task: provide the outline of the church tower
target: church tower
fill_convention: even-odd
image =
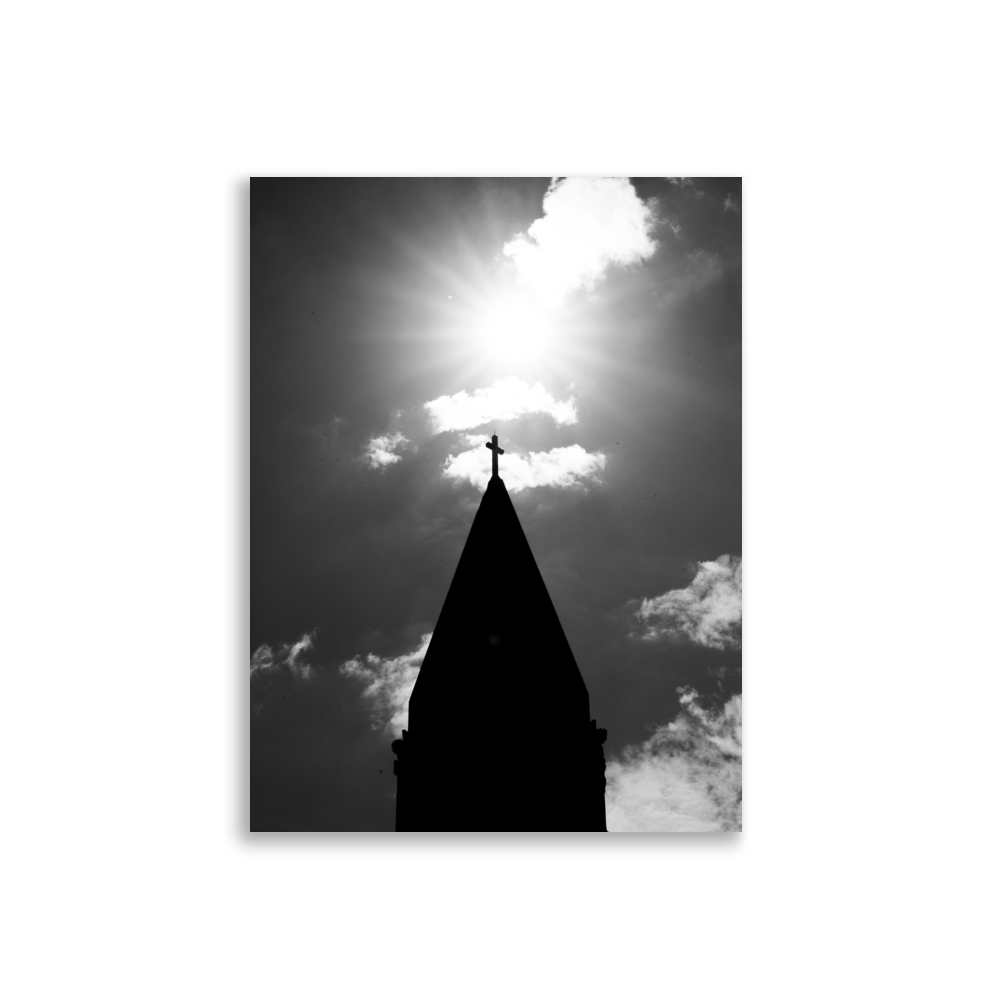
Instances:
[[[409,729],[392,745],[397,779],[396,831],[606,831],[603,745],[607,735],[589,716],[589,695],[497,467],[501,453],[495,433],[486,447],[493,450],[492,475],[476,515],[409,702]]]

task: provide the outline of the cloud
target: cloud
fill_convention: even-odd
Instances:
[[[653,639],[665,636],[687,639],[697,644],[716,649],[740,648],[742,617],[742,562],[739,556],[724,555],[715,560],[700,563],[694,579],[688,587],[667,592],[657,597],[642,600],[636,616],[646,627],[644,638]]]
[[[409,443],[408,439],[400,433],[373,437],[366,447],[365,456],[368,465],[372,468],[383,468],[396,462],[400,461],[401,456],[394,452],[401,446]]]
[[[612,758],[607,765],[606,812],[609,832],[699,832],[740,831],[742,827],[742,695],[736,695],[716,711],[701,705],[696,690],[681,688],[681,711],[674,721],[657,729],[651,738],[640,745],[626,747],[620,758]]]
[[[526,457],[508,450],[501,459],[501,476],[508,491],[515,492],[537,486],[556,486],[565,487],[581,484],[584,479],[596,480],[606,461],[604,453],[590,453],[578,445],[551,449],[546,452],[529,452]],[[448,455],[443,473],[447,477],[467,480],[477,487],[485,489],[491,476],[492,456],[484,447],[464,451],[455,456]]]
[[[570,177],[552,181],[543,201],[543,217],[532,223],[526,234],[520,234],[504,245],[503,252],[513,262],[519,279],[548,301],[557,302],[576,289],[592,289],[612,264],[626,265],[638,262],[654,253],[657,246],[650,234],[655,223],[653,210],[639,198],[630,182],[623,178]]]
[[[283,644],[276,649],[267,644],[262,644],[252,655],[250,669],[251,677],[274,671],[280,668],[286,668],[293,676],[303,679],[309,679],[313,667],[300,661],[301,654],[312,648],[316,632],[315,628],[312,632],[303,634],[295,643]]]
[[[282,676],[291,677],[297,680],[308,680],[313,674],[313,668],[300,660],[302,654],[313,647],[316,636],[315,628],[296,642],[289,642],[275,649],[265,644],[257,647],[250,659],[250,708],[251,718],[258,716],[277,680]]]
[[[369,652],[364,658],[356,657],[343,663],[339,669],[343,675],[362,681],[366,685],[361,696],[367,703],[373,719],[373,728],[387,730],[399,736],[408,723],[408,702],[433,633],[425,633],[418,648],[395,658],[382,658]]]
[[[558,401],[537,381],[533,386],[515,376],[495,380],[490,387],[477,389],[471,394],[463,390],[450,396],[444,395],[423,404],[431,417],[435,432],[471,429],[493,421],[499,422],[514,419],[529,413],[548,413],[560,425],[577,423],[575,400],[571,397],[566,401]]]

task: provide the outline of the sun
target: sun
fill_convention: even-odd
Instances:
[[[447,369],[450,380],[479,384],[491,378],[513,375],[521,378],[574,380],[572,371],[579,357],[581,337],[588,333],[577,304],[540,293],[535,286],[519,281],[509,268],[472,266],[477,263],[471,256],[464,266],[441,266],[437,275],[443,295],[430,299],[432,320],[427,329],[423,343],[436,349],[425,353],[423,361],[429,369]]]
[[[528,290],[517,288],[508,288],[482,303],[471,323],[471,333],[484,351],[494,359],[517,362],[538,361],[552,348],[556,333],[554,312]]]

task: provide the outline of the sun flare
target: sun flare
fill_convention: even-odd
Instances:
[[[483,349],[493,358],[520,361],[540,360],[551,347],[555,332],[553,312],[528,292],[518,289],[510,289],[484,304],[472,324],[472,333]]]

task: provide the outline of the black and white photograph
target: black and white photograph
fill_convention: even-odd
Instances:
[[[254,178],[250,184],[250,825],[254,831],[336,831],[713,833],[742,829],[741,190],[740,179],[568,177],[547,178]]]

